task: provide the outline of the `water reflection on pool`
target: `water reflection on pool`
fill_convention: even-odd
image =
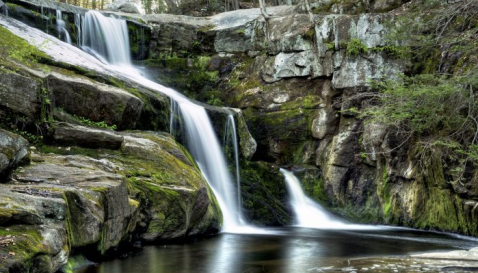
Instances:
[[[338,230],[322,230],[298,228],[269,229],[269,234],[262,234],[258,235],[222,234],[211,238],[198,240],[187,244],[182,244],[155,246],[146,247],[140,254],[125,259],[106,262],[77,271],[77,273],[123,273],[220,272],[316,272],[325,271],[329,267],[347,269],[350,264],[350,259],[373,257],[403,257],[408,254],[428,251],[462,249],[468,249],[478,245],[476,241],[459,238],[450,235],[405,229]]]

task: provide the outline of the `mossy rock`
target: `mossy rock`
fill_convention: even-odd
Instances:
[[[291,212],[287,200],[287,194],[285,184],[285,179],[279,171],[279,167],[265,162],[246,162],[241,163],[241,192],[244,214],[247,220],[254,224],[262,226],[279,226],[291,224]]]

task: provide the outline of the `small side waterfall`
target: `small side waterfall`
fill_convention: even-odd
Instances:
[[[77,32],[77,45],[80,46],[81,44],[81,18],[82,18],[80,14],[75,14],[74,21]]]
[[[8,7],[7,4],[5,4],[2,6],[2,10],[5,16],[8,17],[9,17]]]
[[[233,153],[235,164],[236,175],[235,180],[236,178],[237,192],[237,202],[239,210],[240,219],[242,220],[242,215],[241,211],[242,205],[241,190],[241,186],[239,162],[239,154],[237,134],[235,121],[232,113],[230,113],[227,118],[227,121],[225,126],[224,141],[224,148],[228,145],[230,140],[232,141]]]
[[[329,213],[321,206],[305,195],[302,189],[298,178],[291,172],[284,169],[280,169],[280,172],[285,176],[287,188],[290,195],[290,203],[292,207],[295,218],[296,225],[302,227],[328,229],[340,229],[349,228],[349,225],[337,219]]]
[[[192,102],[187,98],[172,89],[163,86],[145,78],[131,66],[131,60],[127,26],[124,20],[106,17],[95,11],[88,11],[83,21],[81,46],[84,50],[101,60],[123,76],[144,86],[155,90],[171,98],[171,120],[170,130],[173,135],[179,128],[183,140],[185,141],[189,151],[196,161],[202,173],[214,192],[222,211],[224,220],[223,231],[237,233],[256,231],[251,227],[242,223],[233,182],[227,168],[226,159],[205,108]]]
[[[62,37],[58,37],[69,44],[71,44],[71,38],[67,30],[66,31],[66,26],[65,22],[62,18],[62,11],[60,10],[56,10],[56,20],[57,28],[59,35],[59,36],[63,36],[63,40]]]

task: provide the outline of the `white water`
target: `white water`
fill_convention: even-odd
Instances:
[[[237,201],[237,205],[239,209],[239,219],[243,219],[242,212],[241,183],[239,163],[239,156],[238,143],[236,127],[234,117],[232,113],[229,113],[227,119],[224,136],[224,147],[226,148],[229,142],[229,137],[231,138],[232,142],[234,155],[236,175],[235,180],[236,178],[237,191],[236,189]]]
[[[85,15],[81,29],[81,42],[80,47],[85,51],[93,55],[106,64],[110,64],[118,66],[125,65],[131,68],[131,58],[128,31],[126,22],[127,21],[111,17],[107,17],[96,11],[88,11]]]
[[[181,128],[189,151],[196,161],[205,178],[211,187],[221,208],[224,220],[223,225],[223,231],[234,233],[254,232],[255,229],[249,226],[242,221],[232,180],[228,171],[226,160],[210,120],[204,107],[195,104],[182,95],[171,89],[156,83],[145,78],[131,66],[128,34],[125,21],[113,18],[108,18],[96,11],[90,11],[85,14],[82,31],[82,48],[100,59],[122,75],[144,86],[155,90],[170,97],[172,101],[171,133],[174,133],[174,114],[179,114],[182,123]]]
[[[285,176],[287,189],[290,196],[290,202],[295,218],[295,225],[302,227],[315,228],[324,228],[328,229],[341,228],[347,228],[347,224],[337,219],[330,214],[321,206],[305,195],[302,189],[298,178],[291,172],[284,169],[280,169],[280,172]]]
[[[65,27],[66,25],[62,18],[62,11],[60,10],[56,10],[56,21],[58,33],[61,34],[59,35],[63,34],[64,41],[68,43],[69,44],[71,44],[71,38],[68,32]],[[43,13],[43,8],[42,11]],[[61,37],[59,37],[60,38],[61,40]]]
[[[81,44],[81,35],[82,37],[81,30],[81,15],[79,14],[75,14],[74,21],[76,27],[77,33],[77,45],[80,46]]]

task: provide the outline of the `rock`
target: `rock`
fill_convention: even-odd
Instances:
[[[257,161],[253,162],[247,162],[247,164],[241,164],[241,194],[243,206],[243,211],[244,215],[249,222],[262,226],[273,226],[290,225],[292,221],[290,209],[287,203],[287,194],[285,180],[279,171],[279,167],[266,162]]]
[[[388,127],[382,124],[372,123],[364,123],[364,130],[362,138],[362,142],[361,144],[364,151],[366,155],[367,163],[372,164],[377,160],[378,156],[377,154],[381,151],[381,146],[383,142],[386,132],[387,128]]]
[[[241,150],[241,154],[244,158],[249,159],[251,159],[257,149],[257,143],[250,133],[246,123],[245,119],[241,110],[240,109],[232,108],[232,109],[237,115],[235,116],[237,121],[237,130],[239,145]]]
[[[405,3],[410,2],[406,0],[376,0],[378,1],[374,1],[371,7],[371,9],[375,12],[386,12],[395,9],[399,7]]]
[[[52,102],[54,107],[61,108],[65,111],[88,119],[92,121],[99,122],[103,121],[110,125],[115,125],[120,129],[130,129],[134,128],[141,114],[143,103],[140,99],[120,89],[93,81],[79,76],[73,77],[56,73],[52,73],[48,78],[48,88],[52,96]]]
[[[364,87],[370,86],[370,80],[378,80],[384,78],[390,79],[396,77],[404,70],[404,66],[403,62],[392,59],[382,52],[378,52],[376,53],[369,53],[366,57],[358,56],[346,56],[344,52],[342,55],[335,55],[336,65],[338,68],[334,73],[332,82],[332,86],[337,89]]]
[[[119,165],[127,175],[128,184],[134,188],[136,192],[140,192],[138,199],[140,203],[142,218],[140,225],[144,227],[141,238],[147,241],[152,242],[161,239],[172,239],[195,235],[216,233],[219,229],[221,224],[221,214],[219,206],[202,175],[189,154],[183,149],[167,134],[163,134],[138,132],[125,134],[125,139],[121,150],[123,155],[109,156],[111,160]]]
[[[57,143],[64,145],[70,145],[91,148],[118,149],[120,148],[123,142],[123,137],[111,130],[94,129],[90,127],[75,125],[64,123],[57,123],[54,127],[53,139]]]
[[[22,160],[29,153],[27,152],[28,142],[24,138],[18,135],[9,132],[2,129],[0,129],[0,181],[4,180],[11,172]]]
[[[267,50],[269,55],[276,55],[280,53],[286,53],[307,51],[312,49],[313,47],[312,43],[313,37],[310,36],[311,32],[308,32],[313,26],[308,15],[302,14],[294,14],[277,18],[271,18],[268,22],[270,30],[267,33]]]
[[[116,0],[114,1],[108,5],[107,4],[106,10],[110,11],[119,12],[129,13],[138,14],[140,13],[138,9],[132,2],[125,0]]]
[[[66,226],[69,238],[69,244],[74,248],[93,244],[97,244],[102,255],[110,248],[115,246],[130,232],[134,229],[136,222],[135,214],[137,207],[130,203],[127,187],[123,176],[115,173],[119,170],[117,166],[105,159],[97,160],[83,156],[63,156],[49,155],[43,157],[43,162],[31,165],[18,172],[13,176],[19,181],[36,183],[35,185],[23,186],[8,186],[12,191],[21,188],[29,189],[32,194],[42,194],[46,197],[59,198],[67,204],[62,220]]]
[[[32,120],[36,118],[40,115],[41,107],[40,95],[41,87],[41,82],[35,78],[24,76],[12,71],[4,69],[0,69],[0,106],[9,109],[15,113],[24,115]]]
[[[283,78],[302,77],[310,76],[314,77],[323,76],[329,76],[333,73],[332,63],[331,61],[325,62],[324,65],[318,61],[313,50],[309,50],[296,53],[279,53],[277,56],[269,58],[263,69],[263,77],[264,81],[271,83],[279,80]]]
[[[311,129],[313,138],[322,139],[328,134],[333,134],[336,128],[337,114],[330,109],[321,108],[317,110],[313,118],[312,123],[312,129]]]

